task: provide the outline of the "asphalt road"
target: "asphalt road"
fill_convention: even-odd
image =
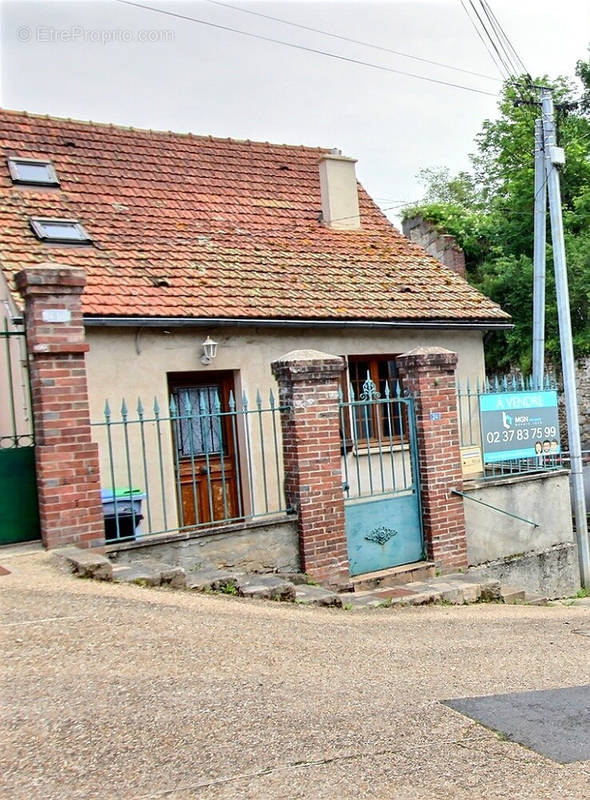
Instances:
[[[10,556],[0,550],[0,563],[12,572],[0,578],[2,661],[0,796],[12,800],[94,798],[173,798],[332,799],[355,798],[486,798],[583,800],[590,797],[590,761],[560,764],[502,737],[445,705],[440,700],[585,685],[590,683],[590,638],[573,632],[590,628],[590,607],[536,607],[489,605],[348,611],[328,610],[85,581],[60,573],[45,553]]]

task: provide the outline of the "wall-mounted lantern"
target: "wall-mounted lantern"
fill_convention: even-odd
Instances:
[[[208,335],[206,339],[202,344],[203,353],[201,357],[201,362],[204,366],[210,364],[213,359],[215,359],[217,352],[218,343],[212,340]]]

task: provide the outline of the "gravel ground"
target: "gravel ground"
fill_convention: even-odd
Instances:
[[[573,634],[575,628],[590,628],[590,606],[533,607],[489,605],[387,609],[349,612],[84,581],[59,572],[46,553],[25,550],[23,555],[0,551],[0,563],[12,572],[0,578],[3,673],[0,796],[11,800],[95,798],[155,799],[295,798],[393,798],[397,799],[486,798],[582,800],[590,796],[590,762],[560,765],[507,740],[440,704],[441,699],[590,684],[590,637]]]

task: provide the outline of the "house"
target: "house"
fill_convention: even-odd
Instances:
[[[4,111],[0,113],[2,160],[0,167],[0,255],[4,297],[14,318],[20,313],[12,275],[25,266],[54,262],[84,269],[88,277],[82,300],[88,351],[87,368],[91,416],[100,449],[103,486],[139,487],[151,502],[150,519],[143,519],[143,532],[159,532],[284,511],[280,488],[282,468],[276,458],[276,421],[269,393],[277,390],[270,363],[292,350],[315,350],[344,357],[347,367],[343,403],[358,399],[369,376],[375,393],[396,392],[396,356],[418,346],[441,346],[457,353],[459,377],[484,376],[484,333],[509,327],[509,316],[465,280],[398,233],[355,178],[355,161],[333,150],[143,130]],[[347,409],[342,434],[370,440],[385,424],[374,416],[363,420]],[[389,422],[388,436],[404,454],[402,414]],[[264,459],[265,444],[274,439],[274,456]],[[147,468],[145,451],[155,459]]]

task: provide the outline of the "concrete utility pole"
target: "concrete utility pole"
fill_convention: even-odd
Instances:
[[[572,337],[567,270],[563,231],[559,173],[556,166],[565,162],[564,151],[556,146],[553,97],[550,89],[543,88],[541,92],[545,163],[549,203],[560,337],[560,341],[571,467],[572,499],[574,510],[581,580],[582,585],[586,588],[590,588],[590,548],[589,544],[585,501],[578,411],[575,380],[575,367]]]
[[[534,268],[533,291],[533,334],[532,373],[534,386],[539,389],[543,387],[544,371],[545,296],[546,258],[546,214],[547,182],[545,173],[543,124],[542,119],[537,119],[535,123],[534,190]]]

